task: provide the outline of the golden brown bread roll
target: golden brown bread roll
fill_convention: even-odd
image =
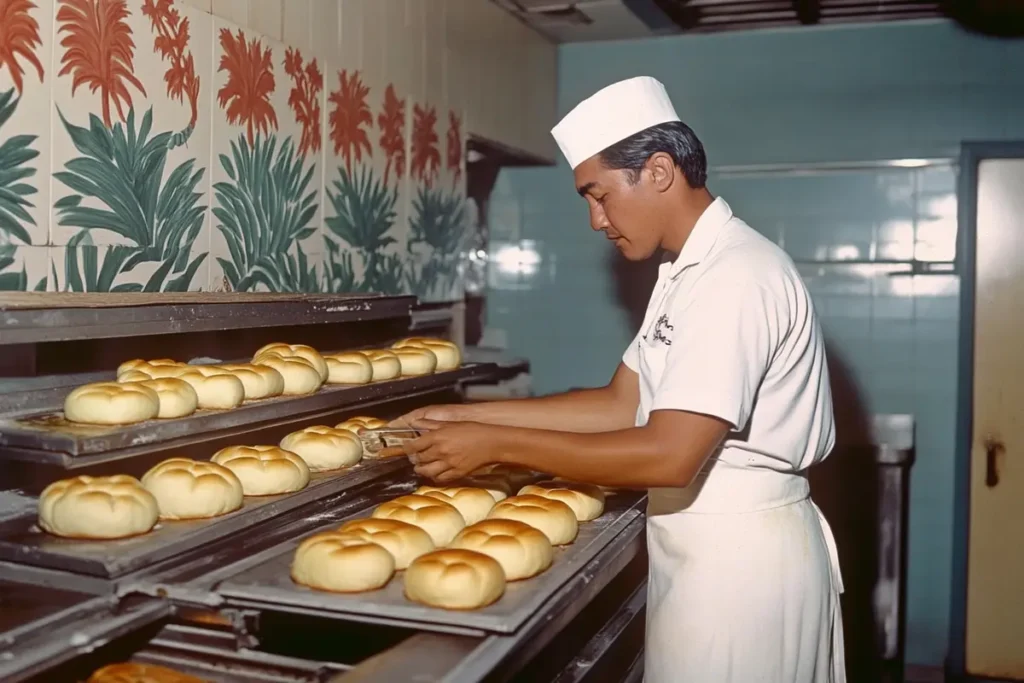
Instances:
[[[235,376],[242,382],[245,394],[245,400],[257,400],[279,396],[283,394],[285,389],[285,381],[280,372],[267,365],[247,364],[228,364],[219,366],[223,370]]]
[[[38,507],[38,524],[44,531],[62,537],[86,539],[113,539],[129,537],[147,533],[156,525],[159,514],[157,500],[134,477],[123,475],[100,477],[83,475],[51,483],[40,495]]]
[[[347,430],[356,434],[365,429],[370,430],[382,429],[387,427],[387,421],[374,417],[356,416],[347,419],[334,427],[337,429]]]
[[[488,517],[495,519],[510,519],[522,522],[542,531],[554,546],[569,544],[574,541],[578,532],[578,523],[575,515],[570,507],[561,501],[534,495],[523,495],[509,498],[496,504]]]
[[[276,354],[266,354],[253,361],[254,365],[266,366],[276,371],[282,376],[284,383],[283,394],[289,396],[309,395],[316,392],[323,383],[323,379],[313,364],[300,357],[285,357]]]
[[[327,383],[331,384],[352,385],[360,385],[369,383],[372,379],[373,375],[372,363],[365,355],[359,352],[343,352],[341,353],[325,354],[324,358],[328,369],[328,376]]]
[[[446,502],[429,497],[416,495],[406,495],[384,503],[376,508],[372,514],[373,518],[396,519],[420,527],[429,534],[436,547],[443,547],[449,543],[465,525],[464,519],[455,507]]]
[[[338,532],[357,536],[366,541],[381,545],[394,557],[396,570],[404,570],[418,557],[435,549],[434,544],[429,534],[420,527],[395,519],[379,518],[365,518],[348,521],[338,528]]]
[[[296,550],[291,568],[291,577],[296,583],[319,590],[346,593],[377,590],[387,584],[395,572],[395,560],[383,546],[365,540],[357,535],[340,533],[335,530],[316,534],[304,540]]]
[[[320,377],[321,384],[328,379],[328,370],[326,362],[320,353],[308,345],[276,343],[272,343],[264,346],[255,353],[252,362],[257,363],[262,358],[275,355],[285,359],[296,357],[303,359],[315,368]]]
[[[519,495],[536,495],[564,502],[572,509],[578,521],[585,522],[595,519],[603,514],[605,501],[605,495],[601,488],[593,485],[557,480],[547,480],[532,485],[528,485],[519,490]]]
[[[500,564],[493,558],[482,553],[459,549],[442,549],[422,556],[413,562],[405,572],[404,581],[405,596],[410,600],[430,606],[453,610],[470,610],[482,608],[497,601],[504,593],[506,581]]]
[[[108,665],[94,672],[86,683],[209,683],[204,679],[199,678],[161,666],[131,662],[125,662]]]
[[[487,519],[466,528],[453,540],[451,547],[479,552],[489,555],[501,564],[507,581],[515,581],[532,577],[546,570],[552,563],[554,555],[553,548],[549,540],[541,531],[524,523],[509,519]]]
[[[149,388],[157,393],[159,401],[159,411],[157,417],[161,419],[170,419],[183,417],[193,414],[198,407],[198,396],[192,386],[183,380],[171,377],[156,379],[152,379],[143,372],[131,370],[118,377],[118,383],[137,383]]]
[[[160,403],[158,394],[150,388],[134,383],[101,382],[80,386],[70,392],[64,402],[64,416],[70,422],[101,425],[124,425],[137,423],[156,418],[159,413]]]
[[[198,407],[202,409],[223,410],[235,408],[242,404],[245,397],[243,385],[238,378],[215,366],[174,365],[176,366],[147,366],[138,368],[138,372],[148,375],[151,379],[175,378],[185,381],[191,385],[198,397]]]
[[[460,367],[462,360],[460,348],[455,343],[442,339],[419,337],[411,337],[399,341],[393,344],[393,349],[408,348],[422,348],[432,351],[437,359],[436,372],[450,371]]]
[[[372,382],[388,380],[398,378],[401,374],[401,364],[399,359],[393,352],[385,350],[368,350],[364,351],[359,351],[371,361],[372,373]]]
[[[310,482],[310,470],[303,459],[295,454],[275,446],[232,446],[220,450],[210,460],[231,470],[240,480],[245,495],[251,496],[277,495],[302,490]]]
[[[161,519],[177,520],[211,518],[237,510],[243,505],[243,487],[236,475],[230,470],[216,463],[180,458],[171,458],[154,466],[143,476],[141,483],[157,500]]]
[[[298,455],[306,462],[312,472],[337,470],[354,465],[361,460],[363,453],[362,442],[354,433],[346,429],[340,429],[323,426],[312,426],[287,435],[280,443],[280,447]]]
[[[392,351],[398,359],[400,364],[400,374],[404,377],[411,377],[429,375],[433,373],[437,366],[437,356],[429,349],[408,347],[393,349]]]
[[[136,371],[147,366],[151,367],[160,366],[179,366],[185,364],[169,359],[156,359],[152,360],[136,359],[126,361],[119,366],[115,374],[119,378],[124,374],[131,371]]]
[[[474,524],[484,519],[494,506],[496,501],[491,493],[481,488],[421,486],[413,493],[438,499],[451,504],[458,510],[463,517],[467,525]]]

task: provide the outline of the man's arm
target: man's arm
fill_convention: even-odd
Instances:
[[[415,410],[395,421],[410,424],[420,419],[473,422],[534,429],[587,433],[625,429],[633,426],[639,401],[639,379],[637,373],[620,363],[611,381],[605,387],[577,390],[549,396],[494,402],[461,405],[431,406]]]

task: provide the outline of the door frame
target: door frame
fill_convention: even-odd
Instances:
[[[986,141],[962,143],[957,184],[958,212],[957,260],[960,283],[956,441],[954,468],[954,510],[952,588],[951,592],[947,672],[954,680],[963,680],[966,675],[966,621],[967,617],[971,476],[971,455],[973,435],[974,334],[976,278],[977,185],[979,164],[984,160],[1024,158],[1024,141]]]

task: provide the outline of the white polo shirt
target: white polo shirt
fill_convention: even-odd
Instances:
[[[675,261],[662,264],[642,327],[623,357],[623,363],[640,375],[640,398],[636,426],[644,425],[654,410],[679,410],[710,415],[728,422],[733,428],[720,451],[711,457],[694,483],[686,489],[659,489],[650,491],[650,515],[677,512],[741,512],[768,508],[804,499],[810,491],[802,471],[829,455],[835,440],[832,401],[823,338],[809,294],[791,259],[784,251],[734,216],[728,204],[719,197],[704,211]]]

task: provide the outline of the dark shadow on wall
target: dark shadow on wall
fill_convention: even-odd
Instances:
[[[614,246],[607,251],[606,264],[613,272],[617,304],[628,313],[631,327],[629,332],[634,335],[642,324],[649,298],[657,280],[660,258],[656,257],[640,262],[633,262],[624,258]]]
[[[856,384],[841,355],[826,343],[836,424],[836,446],[831,456],[809,471],[812,495],[828,521],[836,538],[845,589],[842,601],[848,680],[852,683],[879,681],[881,673],[873,611],[873,594],[878,575],[878,555],[880,527],[878,469],[874,462],[871,440],[870,418]]]

